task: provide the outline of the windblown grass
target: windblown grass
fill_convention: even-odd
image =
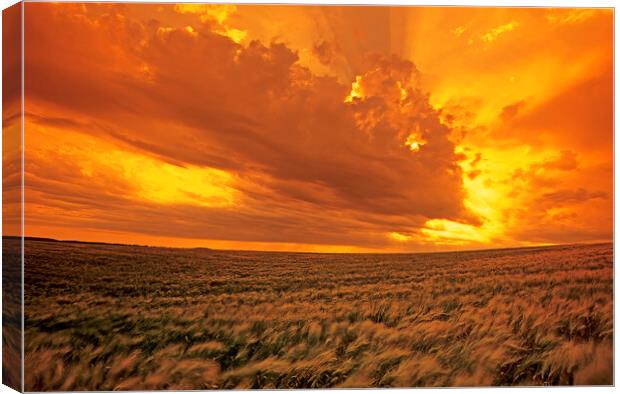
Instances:
[[[18,391],[22,390],[21,383],[21,372],[22,365],[21,361],[22,347],[22,306],[21,302],[22,292],[22,273],[21,244],[19,240],[3,243],[2,258],[2,371],[2,383]]]
[[[26,243],[26,390],[198,389],[530,385],[612,384],[612,246],[608,244],[458,253],[391,255],[344,255],[232,252],[76,244],[30,241]]]

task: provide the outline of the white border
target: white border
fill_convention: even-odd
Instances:
[[[376,0],[317,0],[307,1],[291,0],[287,1],[281,0],[242,0],[233,3],[240,4],[331,4],[354,5],[387,5],[452,6],[503,7],[560,7],[615,8],[617,1],[609,0],[545,0],[541,1],[531,0],[522,0],[518,2],[505,0],[445,0],[441,1],[423,0],[390,0],[383,2]],[[609,393],[617,391],[615,387],[530,387],[490,388],[439,388],[393,389],[371,389],[378,393],[407,393],[431,390],[435,392],[491,393],[528,393],[532,392],[543,393],[548,390],[554,393]],[[615,152],[620,146],[619,140],[615,138],[616,123],[617,119],[615,115],[620,109],[615,93],[618,86],[616,75],[617,56],[616,45],[618,41],[618,32],[615,28],[617,21],[617,15],[614,11],[614,230],[619,220],[615,214],[615,208],[618,197],[616,190],[619,175],[615,170]],[[619,310],[616,288],[616,272],[615,259],[618,236],[614,231],[614,335],[615,331],[615,318]],[[313,393],[326,392],[337,394],[351,393],[353,391],[366,391],[370,389],[340,389],[320,390],[296,390],[299,391],[309,391]],[[616,384],[620,371],[620,362],[615,358],[618,353],[619,341],[614,341],[614,380]],[[13,0],[0,0],[0,7],[4,9],[17,2]],[[208,1],[182,1],[200,3],[230,3],[234,1],[218,0]],[[6,386],[0,384],[0,394],[7,394],[16,392]],[[133,1],[139,3],[174,3],[171,1],[157,0]],[[254,390],[260,393],[275,393],[282,390]],[[22,290],[23,288],[23,243],[22,245]],[[23,117],[22,120],[22,147],[24,142],[23,129]],[[182,391],[168,391],[165,393],[182,393]],[[80,2],[98,2],[95,0],[83,0]],[[22,175],[22,208],[23,206],[23,179]],[[24,227],[24,220],[22,211],[22,232]],[[22,318],[24,301],[22,291]],[[234,390],[238,392],[251,392],[247,390]],[[23,96],[23,75],[22,71],[22,98]],[[142,391],[134,391],[131,393],[146,393]],[[0,152],[3,143],[0,138]],[[0,59],[2,45],[0,39]],[[2,230],[2,224],[0,220],[0,234]],[[0,17],[0,30],[3,23]],[[0,192],[0,205],[3,198]],[[0,360],[3,353],[0,347]],[[22,68],[23,66],[23,47],[22,49]],[[24,370],[22,365],[22,384]],[[22,153],[22,171],[24,165]],[[3,173],[0,167],[0,179]],[[23,28],[23,12],[22,14],[22,30]],[[23,364],[23,346],[22,348],[22,362]],[[22,100],[22,114],[24,109]],[[23,326],[22,328],[22,342],[23,340]]]

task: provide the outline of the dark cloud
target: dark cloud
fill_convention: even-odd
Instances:
[[[332,63],[334,56],[334,49],[332,44],[326,41],[321,41],[320,43],[316,43],[313,47],[313,52],[315,55],[323,65],[329,65]]]
[[[2,36],[3,40],[2,55],[2,121],[3,131],[2,140],[3,144],[2,161],[2,194],[3,204],[2,209],[3,233],[9,235],[21,235],[21,199],[22,195],[21,190],[22,177],[21,156],[21,100],[22,94],[21,87],[21,33],[22,3],[18,3],[2,11]]]
[[[595,199],[604,199],[608,197],[606,193],[602,192],[594,192],[588,191],[582,188],[577,189],[559,190],[543,194],[539,200],[541,204],[555,206],[562,205],[568,203],[580,203]]]
[[[572,151],[566,150],[562,150],[558,158],[543,162],[539,167],[549,170],[571,171],[578,168],[578,162],[576,153]]]
[[[519,112],[525,105],[525,101],[522,100],[513,104],[504,107],[500,115],[500,118],[505,121],[508,121],[515,117]]]
[[[534,142],[539,141],[590,150],[596,150],[609,156],[612,150],[613,128],[613,68],[606,68],[599,73],[569,87],[549,99],[544,103],[526,112],[512,110],[511,122],[504,132],[504,136],[522,141]]]

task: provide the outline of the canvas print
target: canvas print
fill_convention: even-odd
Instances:
[[[194,3],[67,3],[25,2],[3,11],[3,382],[19,390],[37,391],[253,389],[613,385],[613,8],[558,8],[204,4]]]

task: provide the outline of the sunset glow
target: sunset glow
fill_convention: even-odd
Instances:
[[[613,14],[611,9],[381,7],[167,4],[25,3],[25,236],[187,247],[328,252],[374,252],[433,251],[611,241],[613,224]],[[5,218],[5,235],[11,235],[19,218]],[[13,189],[4,188],[5,204],[18,204]],[[11,164],[18,156],[3,156],[6,182]]]

